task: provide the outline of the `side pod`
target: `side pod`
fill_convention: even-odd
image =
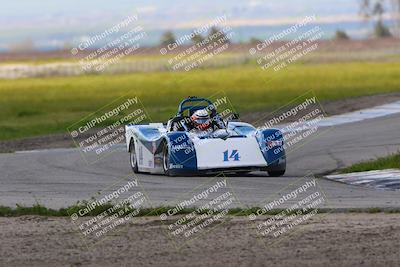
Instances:
[[[286,155],[284,147],[284,139],[283,135],[281,131],[277,129],[266,129],[258,132],[257,135],[257,139],[259,143],[262,153],[267,163],[268,168],[272,167],[276,167],[283,164],[286,164]]]
[[[186,173],[192,173],[197,171],[197,161],[196,152],[193,144],[188,135],[184,132],[174,132],[166,134],[166,136],[170,160],[169,172],[173,175],[182,175]]]

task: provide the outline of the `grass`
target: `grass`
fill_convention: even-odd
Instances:
[[[76,213],[81,209],[87,206],[81,203],[67,208],[55,209],[49,209],[39,204],[29,207],[18,205],[14,208],[0,206],[0,217],[10,217],[32,215],[54,217],[70,217],[71,214]],[[400,209],[387,209],[372,207],[374,208],[354,209],[341,209],[337,210],[331,209],[318,209],[318,213],[384,213],[400,213]],[[143,208],[135,217],[152,216],[158,216],[166,212],[173,207],[158,207],[154,208]],[[255,207],[250,208],[235,208],[229,209],[228,215],[233,216],[248,216],[257,213],[255,212],[261,208]],[[97,216],[113,206],[112,203],[99,206],[84,216]],[[197,210],[194,208],[186,208],[179,211],[176,215],[182,215],[191,213]],[[284,209],[274,209],[265,213],[265,215],[276,215],[284,211]],[[203,210],[196,214],[204,214],[208,212],[208,210]],[[297,210],[293,210],[286,215],[296,214]],[[125,214],[130,213],[125,210]]]
[[[358,172],[376,170],[390,169],[397,168],[395,169],[400,169],[400,154],[394,154],[392,155],[374,160],[358,163],[344,169],[340,172],[345,173]]]
[[[0,217],[20,216],[27,215],[51,216],[54,217],[69,217],[71,214],[76,213],[81,209],[86,207],[85,202],[71,206],[67,208],[56,209],[58,210],[47,208],[39,204],[29,207],[18,205],[14,208],[0,206]],[[158,216],[161,214],[166,213],[169,209],[173,209],[174,207],[166,207],[146,208],[141,209],[137,216]],[[228,215],[235,215],[246,216],[251,214],[260,208],[249,208],[245,209],[239,208],[234,208],[229,210]],[[96,206],[96,208],[85,215],[86,216],[94,216],[99,215],[113,206],[111,203],[107,203],[107,204]],[[178,215],[188,214],[196,211],[196,208],[185,208],[176,213]],[[275,215],[282,211],[277,209],[278,210],[272,210],[267,214],[271,215]],[[206,214],[209,210],[205,209],[197,214]],[[121,209],[119,209],[114,212],[116,213]],[[126,212],[125,208],[121,208],[125,211]],[[133,211],[132,209],[129,210]]]
[[[27,215],[33,215],[57,217],[69,217],[74,213],[78,213],[78,211],[87,207],[88,201],[83,201],[67,208],[55,209],[51,209],[37,203],[31,207],[22,206],[17,204],[15,208],[0,206],[0,217],[20,216]],[[138,214],[137,217],[146,216],[158,216],[176,207],[162,206],[164,207],[146,208],[142,208]],[[235,208],[229,209],[228,215],[247,216],[254,213],[261,208],[256,207],[251,208]],[[96,216],[101,214],[114,206],[112,203],[106,203],[95,208],[84,216]],[[196,208],[185,208],[178,211],[175,215],[180,215],[189,214],[196,211]],[[283,209],[275,209],[267,212],[266,214],[271,215],[275,215],[283,211]],[[127,214],[127,209],[131,211],[135,211],[127,206],[115,210],[114,213],[118,213],[121,209]],[[209,209],[204,209],[196,214],[205,214],[209,212]],[[295,210],[289,214],[295,213]]]
[[[263,71],[252,63],[238,66],[215,69],[204,69],[187,72],[161,72],[118,75],[94,75],[70,77],[33,78],[13,80],[0,80],[0,140],[13,139],[55,133],[65,133],[68,127],[101,107],[124,95],[139,97],[153,121],[165,121],[176,113],[177,106],[182,99],[190,95],[194,95],[207,97],[224,90],[237,112],[248,112],[274,109],[279,107],[309,90],[313,90],[320,101],[336,100],[351,97],[381,93],[400,92],[400,62],[354,62],[352,63],[317,64],[295,64],[277,73],[270,71]]]

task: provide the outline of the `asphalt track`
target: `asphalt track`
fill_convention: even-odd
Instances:
[[[58,149],[4,154],[0,154],[0,205],[13,207],[16,203],[24,205],[32,205],[37,202],[53,208],[65,207],[75,203],[79,200],[84,200],[107,188],[112,184],[131,174],[127,153],[122,145],[115,152],[93,164],[87,164],[83,159],[78,149]],[[323,127],[318,130],[323,133],[289,154],[287,172],[284,177],[270,177],[263,173],[255,173],[244,176],[227,177],[229,182],[242,206],[260,206],[267,197],[275,195],[288,185],[310,172],[317,176],[322,176],[341,167],[398,151],[400,146],[400,114],[393,114],[388,116],[335,126],[328,131]],[[338,209],[379,207],[384,208],[400,208],[400,191],[386,190],[380,190],[335,182],[323,178],[317,180],[319,185],[325,193],[328,201],[325,207]],[[183,194],[192,191],[196,186],[204,187],[211,177],[168,177],[156,175],[148,175],[138,174],[137,178],[147,194],[152,206],[171,205]]]

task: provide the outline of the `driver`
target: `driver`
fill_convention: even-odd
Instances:
[[[209,132],[213,131],[212,122],[212,121],[209,114],[205,109],[201,109],[194,112],[192,116],[190,117],[192,125],[192,129],[195,131],[202,132]]]

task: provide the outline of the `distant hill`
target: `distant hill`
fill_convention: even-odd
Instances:
[[[18,1],[4,1],[0,10],[0,51],[6,51],[13,47],[19,47],[23,44],[32,43],[35,49],[43,51],[65,48],[76,45],[86,38],[97,34],[114,25],[129,15],[135,14],[139,15],[138,23],[146,29],[149,37],[142,43],[147,46],[158,44],[162,33],[168,29],[172,29],[177,36],[188,33],[193,29],[216,17],[223,15],[228,15],[228,24],[234,25],[233,29],[235,33],[233,37],[234,42],[247,42],[251,37],[263,39],[288,27],[288,23],[308,15],[315,15],[324,22],[321,26],[325,33],[325,38],[330,38],[337,29],[345,30],[352,38],[362,38],[368,35],[369,26],[362,22],[358,16],[359,0],[287,0],[273,1],[251,0],[247,1],[233,0],[226,0],[214,1],[210,0],[192,1],[188,4],[185,0],[166,1],[162,0],[140,1],[119,1],[111,4],[109,0],[81,0],[60,1],[44,0],[39,2],[28,0]],[[109,39],[104,41],[110,41],[118,35],[111,35]],[[97,42],[96,46],[103,46],[104,42]]]

